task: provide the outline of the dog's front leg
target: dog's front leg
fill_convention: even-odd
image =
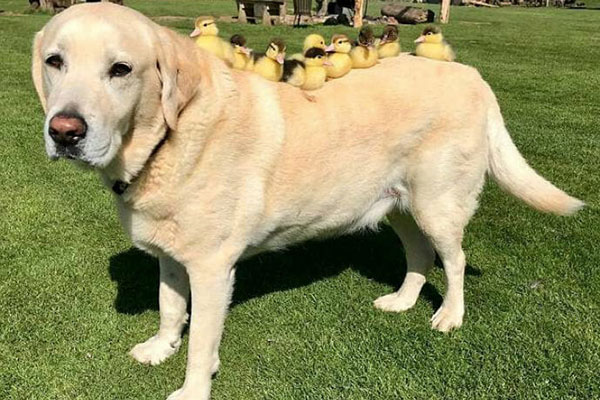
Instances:
[[[187,319],[187,302],[189,295],[189,278],[184,266],[166,255],[159,259],[160,269],[159,303],[160,315],[160,324],[158,333],[146,341],[137,345],[130,351],[130,355],[142,363],[156,365],[162,362],[177,351],[181,343],[181,334]]]
[[[212,375],[218,370],[219,364],[218,348],[220,343],[225,318],[233,287],[235,258],[225,254],[220,254],[213,257],[203,257],[203,261],[195,263],[187,268],[190,279],[190,284],[192,296],[192,305],[186,378],[183,387],[170,395],[168,400],[208,400],[210,395]]]

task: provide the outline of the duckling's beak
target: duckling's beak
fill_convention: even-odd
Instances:
[[[284,53],[278,53],[276,57],[276,61],[280,64],[282,64],[284,63],[285,55]]]
[[[331,44],[325,48],[325,50],[328,54],[329,53],[335,52],[335,48],[333,43]]]
[[[333,66],[333,63],[327,60],[325,60],[323,64],[325,66]]]
[[[414,42],[415,43],[421,43],[425,41],[425,36],[423,35],[419,36]]]
[[[196,27],[192,33],[191,32],[190,37],[196,37],[201,35],[201,33],[200,29]]]
[[[242,53],[248,56],[252,53],[252,49],[248,48],[244,46],[240,48]]]

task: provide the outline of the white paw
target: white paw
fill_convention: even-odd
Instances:
[[[432,329],[435,329],[441,332],[448,332],[454,329],[458,328],[462,325],[464,310],[462,307],[449,307],[442,304],[442,305],[436,312],[431,319],[432,325]]]
[[[184,390],[184,387],[181,388],[172,393],[166,400],[210,400],[210,385],[202,390],[196,391]]]
[[[175,342],[171,342],[159,339],[158,336],[153,336],[145,342],[136,345],[129,353],[134,359],[143,364],[157,365],[159,364],[172,355],[177,352],[181,343],[180,339]]]
[[[181,395],[183,391],[183,388],[180,388],[172,393],[168,396],[167,400],[179,400],[181,399]]]
[[[418,292],[416,296],[410,296],[405,293],[396,292],[380,297],[374,301],[374,306],[379,309],[384,311],[395,312],[400,312],[408,310],[414,306],[418,297]]]

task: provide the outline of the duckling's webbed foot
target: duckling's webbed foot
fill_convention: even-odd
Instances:
[[[302,92],[305,98],[309,101],[314,103],[318,101],[317,100],[316,96],[308,94],[307,92],[303,91]]]

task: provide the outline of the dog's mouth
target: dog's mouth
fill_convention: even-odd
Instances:
[[[82,158],[82,151],[78,147],[66,146],[56,146],[55,153],[50,155],[51,160],[57,160],[60,158],[64,158],[72,160],[78,160],[85,161]]]

